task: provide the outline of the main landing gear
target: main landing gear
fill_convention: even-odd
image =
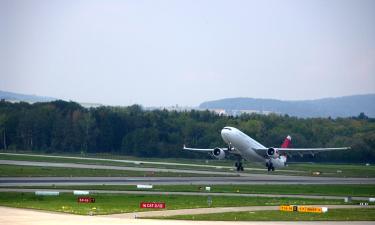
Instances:
[[[244,171],[244,169],[241,161],[239,159],[235,164],[236,170],[239,171]]]
[[[266,166],[269,172],[270,171],[272,170],[273,172],[275,169],[272,162],[271,163],[271,159],[270,161],[266,162]]]

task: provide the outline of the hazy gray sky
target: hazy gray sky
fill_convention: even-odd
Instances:
[[[261,0],[257,1],[181,0],[172,1],[152,0],[145,1],[139,0],[57,0],[0,0],[0,90],[48,96],[85,102],[97,102],[106,104],[127,105],[137,103],[147,106],[172,105],[197,105],[203,101],[231,97],[246,97],[288,99],[309,99],[375,92],[375,0]]]

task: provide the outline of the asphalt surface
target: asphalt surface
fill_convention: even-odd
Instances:
[[[59,163],[43,162],[27,161],[5,160],[0,160],[0,164],[8,165],[27,166],[52,167],[65,168],[90,169],[98,169],[121,170],[133,171],[156,172],[167,172],[192,174],[209,175],[213,177],[0,177],[0,187],[13,186],[29,186],[52,185],[100,185],[104,184],[111,185],[120,185],[149,184],[167,185],[178,184],[266,184],[375,184],[375,178],[353,178],[331,177],[292,176],[286,175],[274,174],[271,172],[267,174],[258,174],[231,172],[208,171],[175,169],[155,168],[131,167],[103,165],[98,165],[71,163]],[[217,177],[211,175],[218,175]]]
[[[108,194],[128,194],[151,195],[176,195],[199,196],[225,196],[248,197],[273,197],[277,198],[284,197],[296,198],[313,199],[339,199],[343,200],[345,198],[344,196],[310,195],[276,194],[258,194],[236,193],[226,193],[204,192],[179,192],[143,191],[142,190],[138,191],[129,191],[107,190],[89,190],[90,193],[99,194],[103,193]],[[37,191],[51,191],[65,193],[71,193],[75,190],[63,189],[48,189],[26,188],[0,188],[0,192],[26,192],[33,193]],[[350,197],[354,200],[359,200],[368,201],[370,197]]]
[[[23,156],[39,157],[50,158],[54,158],[71,159],[86,160],[91,161],[89,160],[100,161],[118,162],[127,163],[141,164],[162,165],[183,166],[201,167],[210,168],[233,168],[231,167],[222,166],[206,165],[195,164],[179,163],[168,162],[150,161],[131,160],[117,159],[110,159],[83,157],[63,156],[48,155],[28,154],[8,153],[0,153],[0,155],[4,155]],[[258,170],[262,170],[260,169],[254,168],[254,169]]]
[[[186,166],[190,167],[203,168],[208,169],[206,168],[215,169],[234,169],[234,166],[230,166],[208,165],[201,164],[181,163],[170,162],[150,161],[131,160],[119,159],[113,159],[85,157],[62,156],[48,155],[29,154],[7,153],[0,153],[0,155],[21,156],[39,157],[48,158],[72,159],[77,160],[96,161],[113,162],[128,163],[136,165],[147,165],[152,168],[152,165],[156,165],[179,166]],[[248,171],[265,171],[266,168],[256,168],[246,167],[245,170]],[[302,172],[304,171],[288,170],[284,169],[281,171],[285,172],[289,172],[296,173]]]
[[[375,184],[375,178],[348,178],[326,177],[291,176],[283,175],[259,174],[248,174],[247,176],[235,177],[8,177],[0,177],[0,187],[15,186],[36,186],[59,185],[130,185],[143,184],[166,185],[189,184],[195,184],[199,185],[210,184]]]
[[[227,172],[209,171],[195,170],[175,169],[153,168],[135,167],[121,166],[99,165],[88,164],[68,163],[61,163],[43,162],[27,161],[5,160],[0,160],[0,164],[6,165],[29,166],[49,167],[62,168],[66,168],[89,169],[101,169],[114,170],[131,171],[154,172],[159,172],[180,173],[197,174],[210,175],[233,176],[239,176],[239,174],[234,172]],[[248,175],[244,173],[241,175],[245,176]]]
[[[33,192],[40,189],[20,189],[6,188],[12,186],[33,186],[64,185],[125,185],[148,184],[160,185],[183,184],[199,184],[203,185],[218,184],[329,184],[375,184],[375,178],[347,178],[294,176],[267,174],[256,174],[228,172],[175,169],[131,167],[100,165],[90,165],[71,163],[59,163],[0,160],[0,164],[16,165],[23,166],[36,166],[70,168],[106,169],[119,170],[186,173],[217,175],[224,175],[227,177],[0,177],[0,191],[8,191]],[[288,224],[294,225],[302,222],[270,222],[196,221],[152,220],[134,219],[134,213],[103,216],[81,216],[58,213],[54,213],[23,209],[16,209],[4,207],[0,207],[0,224],[13,224],[17,225],[30,224],[55,224],[60,225],[76,223],[93,225],[98,224],[161,224],[165,225],[172,224],[192,224],[196,225],[203,224],[214,225],[241,224],[258,224],[262,225],[279,224],[284,225]],[[290,195],[256,194],[227,193],[177,192],[126,191],[92,190],[95,193],[113,193],[162,195],[160,194],[174,195],[198,195],[247,196],[276,197],[315,198],[338,199],[342,199],[342,196]],[[206,211],[202,209],[171,210],[154,212],[142,213],[137,213],[138,217],[207,213],[215,213],[237,211],[268,210],[264,208],[261,209],[240,207],[228,207],[224,208],[211,208]],[[194,166],[194,164],[172,163],[139,161],[125,160],[117,160],[90,158],[85,158],[88,160],[97,160],[132,163],[137,164],[146,164],[186,166]],[[373,222],[337,222],[317,222],[303,221],[303,225],[318,224],[327,224],[342,225],[340,224],[366,225],[373,224]],[[59,158],[86,159],[79,157],[67,157],[45,156]],[[218,168],[218,166],[204,165],[195,165],[198,167],[207,167]],[[354,200],[367,200],[367,198],[361,197],[353,197]],[[63,192],[72,192],[72,190],[56,190]]]

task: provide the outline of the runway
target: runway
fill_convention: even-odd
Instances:
[[[62,168],[90,169],[97,169],[116,170],[131,171],[154,172],[164,172],[175,173],[198,174],[208,175],[229,176],[240,176],[240,174],[235,172],[226,172],[212,171],[196,170],[176,169],[154,168],[135,167],[123,166],[98,165],[89,164],[67,163],[62,163],[42,162],[28,161],[6,160],[0,160],[0,164],[5,165],[29,166],[49,167]],[[243,172],[242,176],[246,176],[247,174]]]
[[[8,153],[0,153],[0,155],[19,156],[40,157],[53,159],[55,158],[60,159],[64,159],[81,160],[90,162],[91,161],[96,161],[111,162],[131,164],[138,165],[147,165],[147,167],[152,167],[156,165],[161,166],[167,166],[188,167],[194,167],[201,170],[204,169],[212,169],[210,170],[219,169],[233,169],[235,166],[211,165],[200,164],[184,163],[169,162],[151,161],[130,160],[122,159],[115,159],[84,157],[63,156],[49,155],[28,154]],[[246,167],[245,171],[265,171],[265,168],[258,168]],[[281,171],[288,173],[300,173],[304,171],[289,170],[284,169]]]
[[[122,159],[112,159],[100,158],[84,157],[64,156],[49,155],[29,154],[8,153],[0,153],[0,155],[4,155],[23,156],[38,157],[49,158],[70,159],[82,160],[93,161],[101,161],[114,162],[129,163],[138,165],[141,164],[160,165],[181,166],[197,167],[210,168],[232,168],[234,167],[222,166],[206,165],[182,163],[167,162],[151,161],[130,160]],[[251,170],[262,170],[255,168],[251,168]]]
[[[131,185],[142,184],[165,185],[192,184],[202,185],[207,184],[323,184],[375,184],[375,178],[348,178],[326,177],[291,176],[283,175],[259,174],[248,174],[247,176],[235,177],[8,177],[0,177],[0,187],[19,186],[37,186],[60,185]]]

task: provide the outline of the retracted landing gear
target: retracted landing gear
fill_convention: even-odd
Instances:
[[[235,164],[236,170],[239,171],[244,171],[244,169],[241,161],[239,159]]]

